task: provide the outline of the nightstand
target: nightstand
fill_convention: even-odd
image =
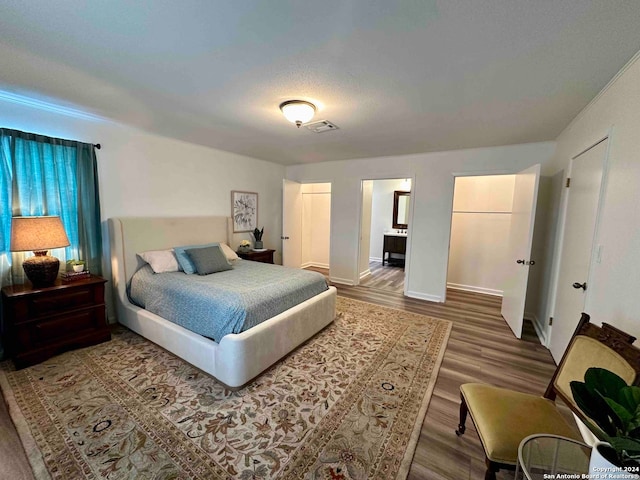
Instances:
[[[263,251],[252,251],[245,253],[237,253],[239,257],[244,259],[258,262],[265,263],[274,264],[273,257],[275,250],[269,249]]]
[[[30,284],[6,286],[2,290],[2,300],[3,318],[2,327],[4,343],[8,354],[13,360],[17,369],[41,362],[48,358],[64,351],[96,344],[110,340],[110,330],[106,320],[104,293],[105,279],[93,275],[86,279],[68,282],[57,279],[53,286],[45,287],[34,287]]]

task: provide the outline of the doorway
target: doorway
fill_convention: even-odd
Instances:
[[[464,176],[455,178],[448,267],[447,276],[447,288],[497,296],[502,297],[506,274],[505,265],[508,260],[509,232],[511,224],[515,175],[488,175],[484,176]]]
[[[531,259],[540,179],[540,165],[535,165],[516,174],[508,175],[460,176],[455,177],[447,284],[448,288],[502,297],[501,314],[517,338],[522,336],[525,314],[525,300],[532,287],[538,288],[537,272],[530,269],[538,262],[546,265],[543,258]],[[536,281],[529,284],[529,278],[532,274]],[[544,220],[538,226],[544,227]]]
[[[283,265],[288,267],[312,269],[329,276],[330,264],[331,183],[302,184],[288,180],[283,181]]]
[[[409,221],[411,186],[411,178],[390,179],[363,180],[361,190],[362,195],[358,268],[359,285],[361,286],[397,294],[404,294],[407,269],[406,257],[410,225]]]
[[[553,312],[554,322],[551,328],[549,347],[554,358],[559,361],[568,344],[582,312],[589,311],[589,293],[592,286],[591,276],[593,265],[599,263],[602,253],[602,246],[597,245],[597,234],[598,216],[602,194],[606,185],[606,172],[609,142],[607,137],[600,141],[571,160],[565,218],[564,231],[556,291],[555,307]]]

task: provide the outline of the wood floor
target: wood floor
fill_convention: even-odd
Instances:
[[[463,437],[457,437],[454,432],[458,422],[459,400],[459,384],[480,381],[542,395],[555,368],[549,351],[540,345],[531,327],[526,331],[523,340],[516,339],[500,315],[500,298],[453,290],[448,290],[446,303],[440,304],[402,297],[402,288],[394,293],[393,279],[376,279],[374,275],[359,287],[336,285],[339,295],[453,321],[453,328],[424,423],[409,476],[410,480],[446,480],[483,479],[485,469],[483,452],[472,422],[467,420],[467,431]],[[30,478],[25,457],[16,451],[14,432],[5,409],[0,406],[0,478]],[[498,480],[513,479],[513,472],[503,471],[498,474]],[[402,268],[396,268],[395,273],[403,278]],[[326,274],[327,270],[314,269]]]
[[[404,280],[405,272],[403,267],[394,265],[388,265],[382,266],[381,262],[370,262],[369,267],[371,274],[361,280],[360,285],[364,287],[372,288],[380,290],[390,291],[395,293],[402,294],[404,289]]]
[[[338,295],[453,321],[453,327],[434,391],[422,428],[408,480],[468,479],[473,480],[484,478],[485,467],[483,450],[472,422],[468,419],[466,433],[458,438],[454,432],[459,420],[459,385],[468,382],[484,382],[521,391],[542,395],[555,369],[555,365],[549,351],[541,345],[530,323],[526,324],[522,340],[516,339],[500,314],[501,298],[449,289],[446,303],[442,304],[407,298],[400,292],[392,293],[393,275],[388,269],[384,274],[387,278],[377,278],[372,268],[373,276],[356,288],[337,284]],[[497,480],[512,479],[515,474],[511,471],[500,471]],[[402,268],[395,269],[395,276],[403,276]],[[314,268],[327,276],[329,271]]]

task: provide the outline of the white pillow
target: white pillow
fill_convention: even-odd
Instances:
[[[235,251],[232,250],[226,243],[220,242],[219,245],[221,248],[226,257],[229,262],[234,262],[239,259],[239,258]]]
[[[146,251],[138,254],[143,260],[149,264],[155,273],[164,273],[181,271],[175,254],[172,248],[167,250]]]

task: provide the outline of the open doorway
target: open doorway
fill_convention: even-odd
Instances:
[[[330,272],[330,231],[331,209],[331,183],[318,183],[314,184],[303,184],[301,189],[302,199],[302,212],[301,253],[301,268],[314,270],[324,274],[328,279]]]
[[[447,279],[447,288],[497,296],[502,297],[506,274],[505,266],[509,259],[509,233],[511,225],[515,175],[487,175],[483,176],[466,176],[456,177],[455,181]]]
[[[284,266],[295,268],[305,268],[318,271],[328,277],[330,268],[330,231],[331,209],[331,183],[302,184],[284,179],[283,184],[283,210],[282,257]]]
[[[407,244],[409,226],[409,212],[411,189],[411,178],[379,179],[362,181],[362,198],[360,243],[358,269],[360,285],[403,295],[405,287]]]
[[[513,175],[459,176],[455,178],[447,284],[447,288],[471,294],[493,295],[501,298],[503,316],[517,337],[535,339],[536,334],[544,344],[544,320],[548,300],[544,292],[549,288],[544,279],[549,276],[552,260],[549,250],[555,236],[556,217],[550,214],[558,209],[561,186],[559,182],[549,177],[540,177],[535,166]],[[520,323],[519,331],[514,330],[505,312],[512,301],[512,289],[520,282],[512,276],[514,271],[524,273],[524,290],[520,295],[521,304],[515,313]],[[514,232],[525,222],[528,227],[527,239],[514,237]],[[523,188],[523,178],[530,188]],[[524,249],[519,249],[518,244],[524,244]]]

